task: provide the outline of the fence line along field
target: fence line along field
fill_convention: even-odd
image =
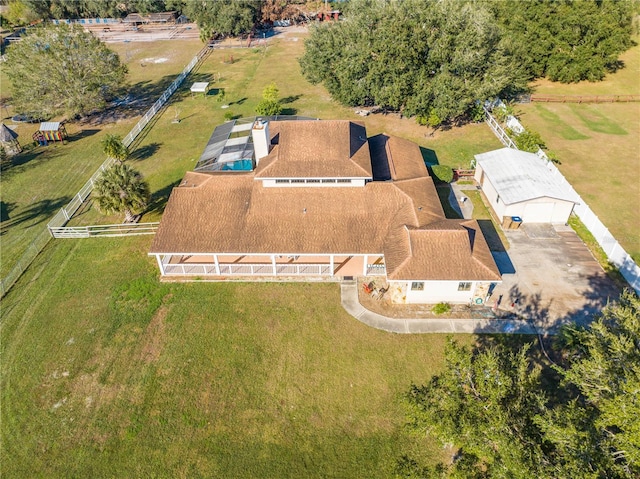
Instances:
[[[439,369],[445,343],[442,336],[398,337],[370,329],[348,316],[341,307],[336,285],[272,284],[159,284],[155,266],[147,254],[150,236],[129,237],[52,240],[2,302],[1,425],[0,457],[5,475],[13,477],[114,476],[333,477],[388,477],[399,455],[412,450],[431,464],[443,458],[444,451],[432,441],[406,435],[403,412],[399,397],[413,381],[421,384]],[[223,122],[225,113],[251,117],[266,85],[275,80],[288,112],[317,117],[363,119],[350,110],[331,101],[322,87],[309,85],[300,75],[295,58],[302,52],[301,36],[285,36],[264,48],[216,51],[191,75],[135,147],[129,161],[150,183],[153,198],[142,222],[157,222],[172,188],[195,164],[214,127]],[[382,130],[416,140],[441,161],[466,167],[474,154],[500,145],[484,124],[435,133],[407,118],[377,115],[365,119],[371,135]],[[202,45],[195,43],[171,74],[149,58],[166,58],[168,45],[116,45],[123,57],[129,56],[131,81],[140,89],[163,90]],[[106,132],[124,135],[135,122],[135,118],[90,127],[99,131],[56,148],[56,169],[76,173],[69,165],[82,163],[85,155],[95,155],[95,165],[88,163],[71,196],[104,159],[99,142]],[[16,169],[6,180],[27,185],[44,179],[54,165],[47,160]],[[88,201],[69,225],[117,224],[122,218],[100,216]],[[191,96],[189,86],[194,81],[211,81],[211,95]],[[26,193],[14,185],[14,202]],[[61,193],[57,189],[40,193],[46,197]]]
[[[640,103],[534,103],[518,106],[524,126],[540,133],[549,149],[556,153],[561,163],[558,167],[576,190],[636,262],[640,264],[640,231],[638,224],[640,213],[640,183],[637,178],[640,167]],[[534,85],[536,95],[640,95],[640,45],[636,45],[620,57],[626,66],[614,74],[608,75],[604,81],[595,83],[583,82],[576,84],[557,84],[542,80]]]

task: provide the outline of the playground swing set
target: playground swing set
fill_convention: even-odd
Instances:
[[[44,122],[41,123],[38,131],[33,134],[33,140],[40,146],[47,146],[51,142],[67,142],[68,136],[64,125],[59,122]]]

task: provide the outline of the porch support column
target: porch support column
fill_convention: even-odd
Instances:
[[[271,256],[271,260],[273,271],[273,275],[275,276],[277,275],[276,264],[275,255],[272,254]]]
[[[219,266],[218,255],[216,254],[213,255],[214,259],[215,269],[217,275],[220,275],[220,268]]]
[[[364,255],[363,268],[363,276],[367,276],[367,269],[368,255]]]
[[[333,276],[334,276],[334,256],[332,253],[330,256],[330,275]]]
[[[160,271],[162,276],[166,275],[165,274],[164,266],[162,260],[161,255],[157,254],[156,257]]]

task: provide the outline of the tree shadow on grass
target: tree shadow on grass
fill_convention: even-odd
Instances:
[[[162,143],[155,142],[140,147],[133,151],[130,157],[133,160],[137,161],[141,161],[150,157],[154,155],[159,150]]]
[[[152,193],[150,202],[146,210],[146,213],[163,213],[167,202],[173,188],[180,184],[181,180],[177,180]]]
[[[69,136],[69,141],[75,141],[83,139],[94,135],[100,132],[102,130],[96,129],[82,129],[82,130]]]
[[[302,97],[304,95],[300,94],[296,94],[298,95],[293,95],[285,97],[279,100],[279,103],[283,105],[292,103],[296,101]]]
[[[70,197],[65,196],[55,199],[44,199],[32,204],[12,218],[2,222],[0,225],[0,235],[4,235],[9,228],[13,228],[24,223],[28,223],[29,228],[51,218],[58,210],[70,201]]]
[[[15,209],[16,205],[15,203],[0,201],[0,223],[2,223],[10,219],[11,219],[11,212]]]
[[[78,120],[78,124],[83,125],[100,125],[130,118],[143,114],[154,104],[177,77],[179,75],[166,75],[152,82],[148,80],[138,82],[134,84],[126,86],[116,93],[116,100],[103,109]],[[184,88],[179,88],[173,95],[185,95]],[[184,87],[185,83],[181,84]],[[189,93],[188,88],[186,93]]]
[[[26,169],[38,166],[41,163],[49,160],[61,154],[55,146],[50,146],[48,147],[32,147],[28,149],[26,148],[20,153],[11,158],[11,164],[2,170],[2,179],[7,180],[13,176],[22,172]]]

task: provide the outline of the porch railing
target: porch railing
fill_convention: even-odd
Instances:
[[[269,276],[274,276],[273,264],[269,263],[254,264],[235,263],[231,264],[219,264],[220,276],[242,275]],[[276,264],[276,275],[311,275],[331,276],[331,267],[327,264],[301,264]],[[218,275],[215,264],[211,263],[203,264],[180,263],[182,264],[163,264],[164,275]]]

